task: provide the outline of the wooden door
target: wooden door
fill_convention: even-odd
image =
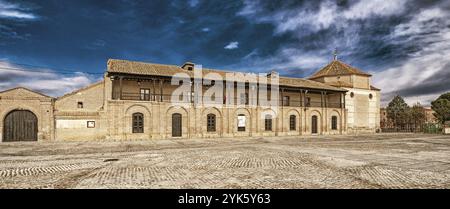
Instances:
[[[312,134],[317,134],[318,132],[318,123],[317,116],[312,116],[312,121],[311,126],[312,130]]]
[[[132,116],[132,133],[144,133],[144,115],[141,113],[134,113]]]
[[[178,113],[176,113],[172,115],[172,137],[181,137],[182,135],[182,115]]]
[[[7,114],[4,120],[4,131],[3,142],[22,141],[37,141],[38,125],[37,117],[31,112],[26,110],[15,110]]]

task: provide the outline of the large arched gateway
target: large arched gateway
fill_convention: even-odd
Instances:
[[[3,142],[24,141],[37,141],[38,129],[38,120],[35,114],[30,111],[26,110],[14,110],[9,112],[4,119],[3,138]]]

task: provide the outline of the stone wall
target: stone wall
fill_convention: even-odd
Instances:
[[[111,100],[107,101],[109,109],[106,113],[108,120],[108,138],[119,140],[146,139],[172,138],[172,114],[178,113],[182,115],[182,137],[174,137],[177,138],[198,138],[221,137],[252,136],[275,136],[298,135],[311,135],[311,117],[315,114],[318,118],[319,134],[342,134],[346,133],[345,118],[345,113],[344,109],[338,108],[318,108],[284,107],[278,109],[278,116],[273,118],[272,125],[272,131],[266,131],[264,124],[264,115],[274,111],[270,109],[261,107],[251,108],[208,107],[194,107],[191,103],[189,106],[173,105],[169,103],[162,102],[136,101]],[[131,117],[133,113],[142,113],[144,116],[144,133],[132,133],[132,119]],[[216,114],[216,132],[207,132],[207,128],[206,123],[208,114]],[[239,114],[243,114],[246,118],[245,125],[245,131],[238,131],[237,127]],[[289,130],[289,116],[295,114],[296,118],[295,130]],[[335,115],[338,119],[338,130],[331,130],[331,117]]]
[[[348,111],[347,119],[348,121],[348,129],[347,129],[349,133],[374,133],[380,129],[380,92],[366,89],[346,88],[348,92],[346,96],[346,108]],[[351,96],[353,92],[353,97]],[[369,96],[372,95],[372,98]]]
[[[59,98],[55,102],[55,135],[56,140],[101,140],[106,138],[108,125],[104,105],[104,82],[100,82],[65,95]],[[80,101],[82,103],[82,107],[77,106]]]

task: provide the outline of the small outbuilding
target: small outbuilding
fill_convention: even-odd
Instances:
[[[21,87],[19,87],[0,92],[0,141],[4,142],[23,141],[52,140],[54,136],[53,107],[54,99],[46,95]]]
[[[444,127],[444,134],[450,134],[450,121],[446,121]]]

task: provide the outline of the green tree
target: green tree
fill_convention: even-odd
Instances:
[[[410,111],[410,115],[411,123],[412,126],[416,131],[420,129],[424,123],[426,118],[425,111],[425,110],[422,105],[418,102],[419,103],[414,104]]]
[[[444,124],[445,122],[450,120],[450,92],[443,94],[434,101],[432,102],[431,103],[433,111],[435,112],[434,115],[438,120],[441,124]]]
[[[393,123],[396,128],[406,128],[406,124],[408,123],[409,113],[409,107],[402,97],[398,95],[391,100],[386,108],[388,120],[389,119],[394,122]]]

